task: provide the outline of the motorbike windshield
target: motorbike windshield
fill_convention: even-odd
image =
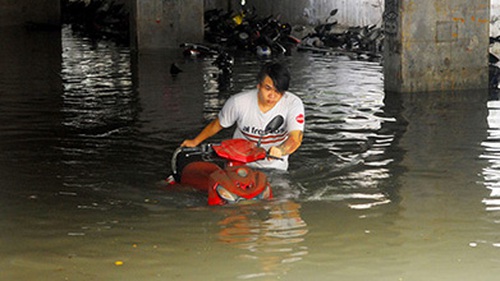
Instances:
[[[266,151],[261,147],[257,147],[255,143],[244,139],[231,139],[223,141],[220,145],[214,146],[213,147],[214,150],[219,157],[227,159],[233,161],[237,161],[243,163],[248,163],[264,159],[266,156]]]

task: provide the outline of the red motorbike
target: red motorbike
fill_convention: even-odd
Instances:
[[[229,139],[217,144],[203,144],[195,148],[179,147],[174,153],[171,162],[173,175],[171,176],[172,182],[191,187],[208,193],[208,205],[221,205],[237,203],[246,200],[272,199],[272,190],[265,173],[251,168],[244,164],[264,159],[270,157],[264,148],[260,147],[260,139],[257,144],[245,139]],[[282,116],[276,116],[266,127],[261,137],[267,133],[275,130],[283,124],[284,120]]]

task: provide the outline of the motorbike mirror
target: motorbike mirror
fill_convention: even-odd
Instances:
[[[325,22],[328,22],[329,19],[337,14],[338,10],[339,9],[333,9],[330,13],[328,17],[326,18]]]
[[[278,115],[274,117],[266,126],[263,133],[261,134],[257,144],[257,147],[260,147],[262,139],[264,135],[278,129],[284,122],[284,120],[283,116],[279,115]]]
[[[269,122],[265,128],[265,133],[268,133],[278,129],[284,122],[284,119],[282,115],[277,115]]]

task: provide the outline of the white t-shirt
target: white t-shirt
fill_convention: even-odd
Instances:
[[[288,137],[290,132],[296,130],[303,131],[305,121],[303,104],[299,97],[289,92],[285,92],[282,97],[272,109],[265,113],[261,112],[258,106],[258,89],[247,91],[231,96],[226,102],[219,114],[219,121],[222,127],[227,128],[236,123],[237,125],[232,138],[243,138],[257,143],[267,124],[276,116],[281,115],[284,119],[283,125],[275,131],[267,134],[262,137],[261,146],[267,150],[271,147],[281,145]],[[288,166],[288,155],[283,157],[283,161],[266,159],[251,163],[248,165],[259,168],[271,168],[283,170],[287,170]]]

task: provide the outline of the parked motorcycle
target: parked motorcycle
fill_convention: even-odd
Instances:
[[[197,43],[183,43],[179,46],[183,49],[183,53],[185,57],[206,58],[214,58],[213,65],[217,67],[224,74],[228,74],[232,73],[232,67],[234,64],[234,58],[227,53],[221,46],[213,46],[205,44]]]
[[[350,27],[343,27],[339,26],[337,21],[331,19],[337,14],[338,10],[334,9],[330,13],[325,22],[320,24],[315,27],[313,32],[303,37],[301,43],[298,47],[298,50],[305,51],[310,51],[324,53],[340,53],[348,55],[354,55],[358,59],[362,55],[370,59],[379,59],[381,56],[384,36],[382,28],[373,25]]]
[[[272,190],[265,173],[244,165],[270,157],[264,148],[260,147],[260,139],[257,143],[244,139],[229,139],[217,144],[203,144],[195,148],[180,147],[175,151],[171,160],[172,175],[168,180],[173,184],[177,183],[183,186],[188,186],[208,194],[208,205],[219,205],[232,204],[247,200],[256,200],[269,199],[273,197]],[[266,126],[261,138],[268,133],[274,131],[283,124],[284,118],[279,115]]]
[[[214,9],[205,12],[205,38],[209,43],[222,44],[228,47],[234,47],[241,50],[247,50],[255,53],[261,56],[280,55],[281,54],[290,55],[293,47],[301,41],[291,35],[291,25],[287,23],[283,23],[279,20],[279,16],[258,17],[255,13],[255,9],[245,9],[239,13],[230,12],[224,13],[222,10]]]

